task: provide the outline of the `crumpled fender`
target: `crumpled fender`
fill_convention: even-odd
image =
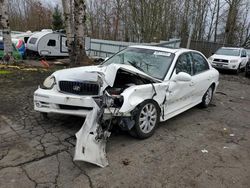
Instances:
[[[152,87],[152,84],[142,85],[132,86],[128,88],[122,93],[120,94],[123,96],[124,100],[123,104],[119,111],[119,112],[123,113],[132,111],[135,107],[144,101],[148,99],[152,99],[156,101],[159,105],[163,103],[166,95],[169,84],[168,82],[164,83],[154,83]],[[154,93],[156,92],[156,94],[154,97]],[[155,87],[155,92],[154,90]],[[153,87],[154,85],[154,89]]]

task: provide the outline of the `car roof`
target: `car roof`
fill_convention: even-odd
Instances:
[[[189,49],[181,48],[177,48],[165,47],[155,46],[151,45],[153,46],[145,45],[133,45],[128,47],[137,48],[141,48],[146,49],[157,50],[165,52],[175,53],[176,55],[176,53],[191,52],[197,52],[197,51]]]

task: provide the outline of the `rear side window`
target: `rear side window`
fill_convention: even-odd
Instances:
[[[197,74],[198,74],[205,71],[209,69],[209,67],[208,63],[205,58],[201,55],[197,53],[192,53],[193,63],[193,67],[194,75]]]
[[[50,39],[47,44],[47,46],[56,46],[56,40],[54,40]]]
[[[180,55],[177,61],[176,66],[176,74],[178,74],[180,72],[184,72],[189,74],[192,75],[192,67],[190,58],[188,54],[187,53],[185,54]]]
[[[4,43],[2,42],[0,42],[0,50],[4,50]]]
[[[242,50],[241,58],[242,57],[246,57],[247,55],[245,50]]]
[[[37,38],[31,38],[29,41],[30,44],[35,44],[37,40]]]

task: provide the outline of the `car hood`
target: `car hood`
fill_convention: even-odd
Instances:
[[[215,54],[211,56],[211,58],[216,59],[220,59],[231,60],[235,60],[241,58],[238,56],[233,56],[219,55]]]
[[[113,64],[105,66],[100,65],[96,66],[88,66],[66,69],[57,71],[52,75],[56,77],[57,82],[62,80],[67,81],[83,81],[94,82],[103,81],[108,85],[112,87],[114,83],[117,72],[120,69],[127,72],[141,76],[141,77],[150,79],[154,82],[161,82],[161,81],[155,78],[150,76],[143,72],[130,65],[118,64]]]

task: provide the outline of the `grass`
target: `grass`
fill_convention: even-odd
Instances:
[[[4,70],[0,70],[0,75],[10,74],[11,72],[12,71]]]

